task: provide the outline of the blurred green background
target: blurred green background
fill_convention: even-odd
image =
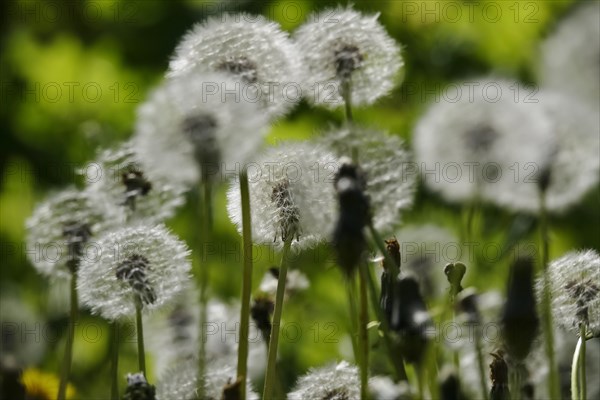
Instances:
[[[65,305],[55,285],[40,277],[26,259],[24,248],[24,223],[37,201],[50,191],[77,181],[75,169],[94,156],[97,147],[117,143],[131,136],[136,110],[150,89],[162,79],[171,53],[184,32],[207,15],[223,10],[259,13],[276,20],[289,32],[301,24],[310,12],[338,3],[329,1],[153,1],[2,1],[1,49],[0,196],[1,292],[4,299],[16,296],[42,318],[52,332],[60,332],[66,322]],[[448,82],[492,73],[535,84],[540,41],[573,6],[574,1],[415,1],[354,1],[355,9],[381,13],[380,21],[402,46],[405,63],[405,82],[374,106],[354,111],[356,120],[402,136],[410,143],[411,128],[428,103]],[[294,267],[300,267],[311,279],[311,288],[286,305],[284,320],[300,322],[303,334],[297,342],[282,342],[282,373],[288,386],[307,368],[340,357],[340,346],[323,339],[332,331],[311,331],[314,322],[335,321],[339,327],[331,337],[342,342],[348,322],[344,288],[340,274],[327,259],[327,249],[321,248],[294,259]],[[213,295],[227,301],[240,295],[241,280],[239,253],[226,251],[239,245],[239,237],[225,212],[223,187],[216,193],[215,250],[209,257]],[[572,248],[600,248],[600,223],[599,198],[597,190],[569,214],[552,218],[552,257]],[[94,343],[76,343],[74,381],[82,399],[106,391],[108,368],[105,337]],[[302,103],[290,116],[274,125],[268,141],[308,137],[316,130],[342,121],[342,112],[331,112]],[[505,244],[505,240],[537,240],[534,219],[494,209],[483,209],[482,239]],[[413,210],[405,215],[406,223],[436,223],[459,233],[461,208],[449,205],[419,188]],[[508,261],[504,257],[492,263],[482,261],[477,274],[467,274],[467,283],[483,289],[494,288],[503,290]],[[187,206],[168,224],[193,247],[195,211]],[[46,371],[57,371],[63,338],[57,335],[36,363]],[[267,268],[278,262],[275,254],[260,258],[255,269],[255,286]],[[134,345],[125,348],[120,371],[136,370]],[[84,321],[94,318],[83,312]]]

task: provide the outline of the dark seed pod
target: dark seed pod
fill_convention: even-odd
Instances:
[[[146,274],[149,267],[149,262],[147,258],[138,254],[133,254],[120,264],[116,270],[116,277],[120,280],[127,282],[131,287],[141,303],[144,304],[153,304],[156,300],[156,294],[153,287],[151,286]]]
[[[239,400],[241,399],[240,392],[241,381],[239,378],[232,382],[231,381],[227,383],[223,389],[221,400]]]
[[[252,318],[257,325],[258,329],[260,330],[264,340],[268,344],[270,337],[272,326],[271,317],[274,310],[274,302],[270,297],[266,296],[255,297],[250,312]]]
[[[529,353],[538,332],[539,320],[537,313],[534,289],[533,286],[533,270],[534,266],[533,261],[530,257],[521,257],[516,260],[512,266],[510,280],[508,285],[507,298],[503,310],[501,319],[503,339],[508,353],[517,360],[522,361]]]
[[[156,400],[156,391],[154,386],[149,384],[146,379],[142,373],[138,373],[134,374],[127,374],[127,387],[123,396],[123,400]]]
[[[125,187],[125,199],[124,203],[131,211],[135,211],[136,207],[136,200],[138,196],[145,196],[148,194],[152,187],[151,183],[146,179],[142,171],[133,164],[128,164],[121,176],[122,183]]]
[[[334,231],[332,243],[336,253],[338,263],[348,277],[353,274],[362,258],[366,248],[366,241],[364,233],[364,229],[368,224],[370,216],[369,211],[369,201],[364,192],[365,181],[358,166],[346,163],[342,165],[336,175],[334,184],[337,192],[339,205],[339,216]]]
[[[399,334],[401,341],[401,348],[406,361],[413,363],[420,363],[426,351],[428,340],[428,331],[431,327],[432,323],[431,319],[427,311],[425,303],[420,293],[418,283],[413,277],[407,277],[397,281],[397,285],[396,292],[399,296],[393,302],[391,313],[390,327]]]

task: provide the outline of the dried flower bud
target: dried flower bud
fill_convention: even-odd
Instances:
[[[462,392],[460,381],[458,377],[454,371],[448,369],[444,369],[440,374],[440,400],[465,400],[469,398]]]
[[[274,303],[272,299],[268,296],[260,296],[255,298],[250,310],[251,316],[261,333],[265,342],[268,343],[270,339],[270,337],[272,326],[271,317],[274,310]]]
[[[533,287],[533,270],[534,266],[533,261],[530,257],[519,257],[513,264],[511,268],[511,275],[508,287],[507,297],[502,314],[501,320],[502,326],[502,333],[506,348],[511,357],[522,360],[528,355],[538,332],[539,320],[537,313],[535,297]]]
[[[391,271],[395,270],[400,271],[401,263],[400,245],[396,238],[391,238],[393,239],[385,240],[386,248],[389,256],[394,263],[395,268],[386,264],[388,264],[388,260],[385,256],[382,262],[382,266],[385,271]]]
[[[127,387],[123,396],[123,400],[156,400],[156,390],[154,386],[150,385],[142,373],[137,373],[133,374],[127,374]]]
[[[241,380],[239,378],[232,382],[229,382],[224,386],[222,395],[221,400],[241,400],[240,393]]]
[[[502,351],[491,353],[493,359],[490,365],[490,377],[492,384],[490,395],[491,400],[510,400],[510,395],[508,379],[508,366],[504,359],[504,355]]]

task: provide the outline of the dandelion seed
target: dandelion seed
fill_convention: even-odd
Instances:
[[[231,79],[221,74],[207,73],[183,77],[166,81],[152,93],[147,101],[139,108],[135,135],[132,140],[138,154],[140,164],[150,181],[156,180],[170,182],[187,186],[194,184],[201,178],[205,180],[215,180],[221,178],[222,171],[240,170],[254,154],[262,143],[267,127],[266,117],[253,102],[230,99],[225,92],[237,86]]]
[[[292,239],[292,249],[300,250],[312,247],[318,243],[327,239],[332,229],[335,206],[334,193],[331,180],[337,168],[337,157],[316,145],[298,142],[284,144],[267,149],[257,158],[249,172],[249,185],[253,234],[253,239],[258,243],[272,244],[278,248],[282,247],[285,240]],[[236,224],[240,233],[242,220],[239,184],[235,183],[230,186],[228,193],[228,211],[231,221]]]
[[[157,385],[157,400],[169,400],[173,399],[184,400],[193,400],[197,398],[197,387],[198,373],[197,360],[191,360],[181,363],[167,371],[164,375],[159,378]],[[207,366],[206,370],[204,394],[204,400],[221,400],[223,395],[224,388],[236,380],[236,369],[230,365],[219,362],[213,362]],[[246,390],[246,398],[250,400],[257,400],[260,398],[253,389],[250,381],[248,378]]]
[[[394,228],[400,225],[402,212],[408,209],[412,206],[416,185],[417,174],[412,161],[412,157],[406,149],[404,142],[398,136],[388,135],[379,131],[354,127],[353,129],[343,128],[329,131],[315,140],[329,149],[339,157],[351,157],[354,150],[358,150],[358,163],[364,172],[366,183],[366,193],[369,198],[373,215],[373,222],[376,229],[384,234],[392,234]]]
[[[591,250],[570,252],[550,263],[548,269],[551,295],[552,299],[551,307],[555,323],[563,329],[578,332],[580,324],[585,324],[589,333],[595,337],[600,336],[600,257],[596,251]],[[543,280],[538,278],[537,285],[538,296],[541,296],[543,288]]]
[[[97,160],[90,164],[96,166],[101,172],[98,179],[88,183],[87,191],[92,199],[103,208],[103,212],[118,221],[124,221],[128,219],[143,220],[147,223],[158,223],[174,215],[175,209],[183,204],[185,188],[183,185],[175,183],[161,176],[150,178],[141,167],[135,145],[131,142],[126,142],[117,148],[103,151],[99,154]]]
[[[398,76],[403,63],[399,47],[378,21],[379,15],[364,15],[350,8],[328,9],[313,15],[294,33],[294,38],[306,64],[306,74],[304,79],[303,90],[311,102],[333,108],[343,105],[342,87],[349,83],[351,104],[355,106],[372,104],[379,98],[388,94],[399,81]]]
[[[551,122],[540,107],[514,98],[513,93],[514,83],[499,79],[487,78],[468,83],[475,86],[473,96],[463,96],[456,102],[434,103],[421,118],[414,131],[413,143],[416,160],[421,168],[422,175],[428,188],[452,202],[470,201],[478,197],[492,202],[497,197],[514,199],[518,198],[537,197],[539,175],[548,164],[555,147],[555,133]]]
[[[74,272],[87,249],[86,245],[92,235],[96,236],[102,233],[111,225],[110,221],[106,220],[101,210],[88,194],[73,188],[68,188],[52,195],[37,205],[32,215],[26,222],[28,248],[36,250],[27,253],[30,261],[40,274],[54,278],[68,278]]]
[[[220,72],[227,73],[244,86],[242,93],[252,101],[257,101],[272,118],[282,116],[294,106],[301,93],[291,94],[290,87],[295,88],[300,80],[302,63],[298,50],[287,34],[281,30],[279,25],[260,16],[253,16],[245,14],[227,14],[211,18],[200,24],[195,25],[183,38],[179,44],[171,61],[168,77],[187,77],[208,72]]]
[[[546,87],[570,94],[591,105],[592,109],[597,109],[600,104],[600,65],[598,61],[600,57],[600,26],[597,22],[600,18],[600,5],[595,1],[585,1],[575,8],[560,22],[553,33],[543,41],[541,46],[540,83]]]
[[[325,399],[338,400],[358,400],[360,397],[360,384],[358,372],[358,368],[345,361],[339,363],[310,370],[307,374],[299,378],[292,392],[288,394],[288,400],[321,400]]]
[[[109,320],[116,320],[134,315],[136,302],[140,302],[145,310],[155,310],[173,302],[175,296],[183,290],[191,278],[189,274],[191,268],[188,247],[161,225],[150,227],[141,225],[121,229],[108,233],[97,241],[98,253],[93,257],[84,259],[79,271],[78,292],[81,303],[91,308],[92,312],[98,314]]]

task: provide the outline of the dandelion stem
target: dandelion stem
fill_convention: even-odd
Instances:
[[[205,256],[198,261],[198,270],[200,305],[200,316],[199,320],[200,326],[200,336],[198,360],[198,386],[197,391],[199,398],[203,398],[205,385],[204,382],[206,358],[206,337],[207,307],[208,298],[207,294],[209,274],[208,267],[208,263]],[[212,229],[212,185],[210,180],[206,177],[202,181],[201,187],[199,189],[199,208],[201,229],[199,254],[203,254],[206,247],[210,240]],[[205,261],[203,266],[202,260]]]
[[[549,372],[548,389],[551,398],[560,398],[559,380],[557,367],[555,360],[552,317],[551,310],[551,302],[550,285],[548,269],[549,257],[549,243],[548,222],[546,204],[546,194],[544,190],[540,190],[540,209],[539,224],[541,240],[541,251],[543,275],[542,311],[544,326],[544,331],[546,338],[545,345],[546,355],[548,359]]]
[[[70,299],[70,316],[68,326],[68,333],[64,356],[63,366],[60,381],[57,399],[60,400],[65,400],[68,382],[71,372],[74,339],[75,333],[75,327],[78,311],[77,284],[77,277],[76,273],[72,273],[71,276]]]
[[[480,338],[481,332],[475,326],[475,347],[479,372],[480,383],[482,392],[482,398],[485,400],[489,400],[489,393],[487,388],[486,375],[486,369],[483,356],[482,350],[481,337]]]
[[[580,336],[578,341],[573,355],[573,359],[571,369],[571,400],[580,400],[580,389],[579,391],[580,383],[579,379],[580,375],[580,360],[582,344],[584,341],[586,339]]]
[[[240,324],[240,340],[238,350],[238,354],[237,375],[242,383],[239,387],[239,400],[245,400],[246,396],[246,386],[248,347],[249,323],[253,265],[252,258],[252,241],[249,186],[247,172],[244,168],[239,175],[240,183],[242,218],[243,261],[243,274]]]
[[[111,350],[110,348],[111,356],[111,400],[118,400],[118,373],[119,351],[119,325],[117,321],[111,323],[112,332],[111,339]]]
[[[360,362],[361,400],[366,400],[368,397],[368,382],[369,360],[369,346],[367,326],[369,322],[367,290],[367,273],[364,266],[359,268],[359,292],[360,302],[359,325],[359,344],[361,356]],[[365,264],[365,262],[361,262],[360,264]]]
[[[579,367],[580,390],[580,395],[582,400],[586,400],[587,398],[586,368],[586,339],[587,341],[586,333],[586,329],[585,324],[580,324],[580,336],[581,344],[580,348]]]
[[[288,260],[292,239],[291,235],[284,242],[282,253],[282,257],[279,272],[277,289],[272,326],[272,330],[269,345],[267,368],[262,399],[267,400],[273,399],[272,395],[275,383],[277,353],[279,337],[280,324],[282,312],[286,281],[287,278]]]
[[[147,379],[146,367],[145,362],[145,351],[143,331],[142,306],[141,300],[138,298],[135,303],[136,315],[136,330],[137,334],[138,356],[138,361],[139,369],[144,375]]]
[[[358,363],[360,359],[359,347],[357,343],[357,337],[356,333],[358,330],[358,322],[357,318],[358,314],[358,309],[356,303],[356,287],[354,279],[348,279],[346,283],[349,310],[350,326],[350,337],[354,356]]]
[[[343,79],[341,83],[342,87],[342,97],[344,101],[345,108],[346,120],[348,124],[353,124],[353,116],[351,106],[351,83],[350,79]]]

